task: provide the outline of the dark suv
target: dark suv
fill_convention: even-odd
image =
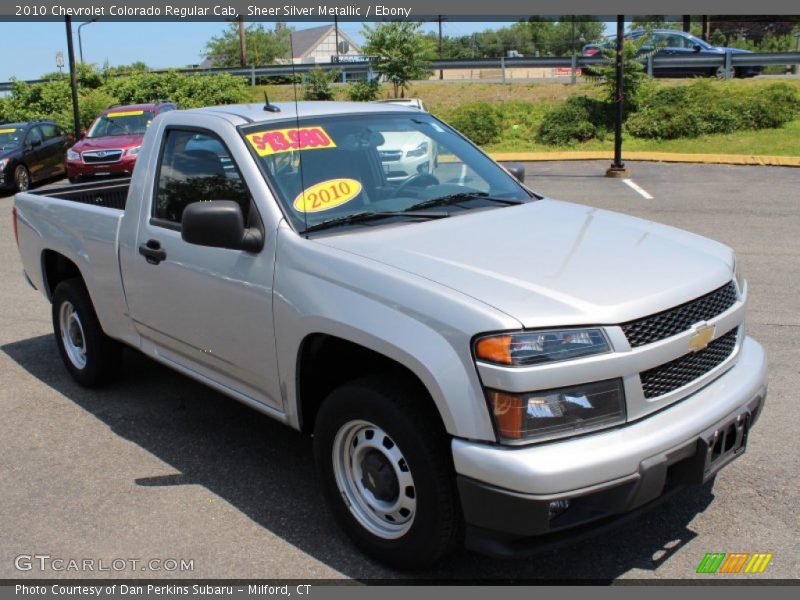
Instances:
[[[70,141],[64,132],[53,121],[42,120],[30,122],[0,124],[0,189],[14,189],[18,191],[25,191],[34,183],[47,179],[64,175],[66,171],[65,156]]]
[[[176,104],[165,101],[159,102],[131,105],[115,105],[110,107],[97,117],[85,132],[80,140],[67,152],[67,169],[70,182],[76,182],[89,177],[117,175],[130,176],[140,150],[144,133],[156,115],[177,109]]]

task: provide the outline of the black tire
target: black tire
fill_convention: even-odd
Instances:
[[[383,375],[364,377],[337,388],[326,398],[316,418],[314,434],[314,453],[324,495],[337,522],[358,548],[371,557],[396,568],[411,569],[429,567],[459,548],[463,546],[464,524],[457,491],[448,437],[424,389],[401,377]],[[415,502],[409,528],[401,535],[392,539],[377,535],[359,522],[351,507],[359,503],[346,503],[341,476],[337,480],[336,438],[339,433],[359,422],[377,426],[377,430],[388,435],[401,453],[413,478],[412,495],[406,487],[406,492]],[[361,481],[366,485],[366,471],[362,471]],[[340,447],[358,447],[344,443]]]
[[[79,177],[68,177],[68,180],[70,184],[76,184],[81,182],[83,180]]]
[[[14,182],[17,192],[23,192],[29,190],[31,183],[30,174],[27,168],[23,165],[18,165],[14,171]]]
[[[55,336],[59,352],[64,363],[71,376],[80,384],[86,387],[94,387],[110,382],[119,374],[122,360],[122,349],[120,344],[105,335],[98,320],[88,293],[82,281],[78,278],[72,278],[58,283],[53,293],[52,316]],[[70,333],[62,333],[62,321],[73,323]],[[78,321],[76,326],[72,319],[64,317],[70,306]],[[83,363],[74,355],[83,348]],[[65,341],[65,335],[71,338]]]

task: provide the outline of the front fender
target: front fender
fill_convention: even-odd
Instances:
[[[274,319],[281,390],[289,422],[299,429],[299,406],[297,390],[297,358],[303,342],[309,335],[317,333],[332,335],[360,345],[398,362],[413,372],[427,388],[449,433],[464,438],[493,441],[495,436],[480,381],[471,355],[470,342],[475,334],[485,331],[519,328],[521,324],[505,314],[451,289],[400,270],[301,238],[283,225],[279,233],[275,284]]]

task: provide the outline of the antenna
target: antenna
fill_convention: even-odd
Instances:
[[[265,104],[263,108],[264,111],[273,112],[280,112],[280,108],[270,103],[266,89],[264,89],[264,94]]]
[[[295,110],[295,119],[296,129],[299,130],[299,112],[297,88],[297,83],[296,70],[294,61],[293,40],[293,35],[290,31],[289,35],[290,53],[290,57],[292,68],[292,80],[294,100]],[[308,222],[305,198],[305,189],[303,173],[303,169],[302,150],[298,148],[298,160],[301,188],[303,212],[304,224],[304,230],[308,230]],[[306,239],[308,239],[308,233],[306,233]]]

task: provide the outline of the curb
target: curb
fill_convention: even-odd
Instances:
[[[711,154],[698,154],[658,152],[633,152],[623,152],[623,159],[633,161],[672,162],[679,163],[716,164],[766,166],[800,167],[800,157],[788,156]],[[489,153],[495,161],[514,161],[527,162],[550,161],[595,160],[613,160],[613,151],[564,151],[560,152],[507,152]]]

